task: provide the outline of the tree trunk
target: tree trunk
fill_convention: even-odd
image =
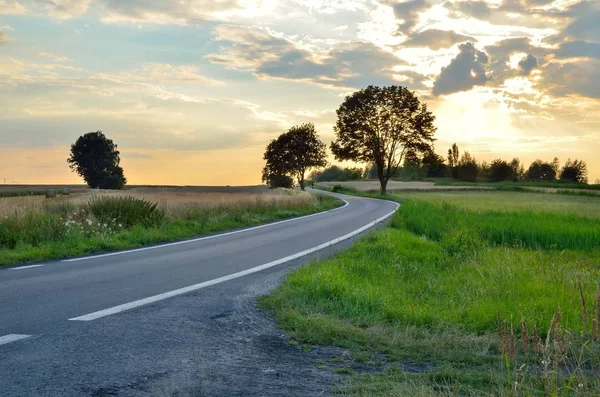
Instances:
[[[380,194],[385,196],[387,187],[388,179],[384,178],[381,180],[380,181],[381,185],[380,190]]]
[[[304,175],[302,174],[298,179],[301,190],[303,191],[305,190],[305,186]]]

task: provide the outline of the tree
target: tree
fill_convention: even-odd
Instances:
[[[444,159],[442,156],[438,155],[432,150],[430,150],[423,156],[422,163],[426,170],[427,177],[443,177],[445,172],[446,166],[444,163]]]
[[[335,126],[336,139],[331,145],[331,149],[336,159],[370,163],[377,165],[377,176],[380,182],[380,193],[385,194],[388,181],[402,163],[403,157],[408,150],[418,153],[423,153],[431,149],[436,129],[433,124],[435,117],[427,109],[426,104],[422,104],[415,95],[405,87],[397,86],[382,87],[370,86],[348,96],[337,111],[338,120]]]
[[[451,176],[454,178],[458,178],[458,171],[457,169],[459,161],[459,149],[456,143],[454,143],[448,151],[448,164],[450,168],[451,172]]]
[[[122,167],[120,167],[120,153],[117,149],[117,145],[112,140],[107,138],[100,130],[95,132],[91,132],[79,137],[75,143],[71,146],[71,152],[70,156],[67,160],[72,171],[76,172],[91,188],[112,189],[122,189],[127,182]]]
[[[527,171],[527,179],[534,181],[556,181],[556,173],[554,165],[546,162],[543,162],[537,158],[530,166]]]
[[[282,176],[284,175],[296,177],[302,190],[305,190],[305,175],[308,170],[315,167],[322,167],[326,165],[326,145],[319,140],[313,123],[307,123],[299,126],[295,126],[275,139],[270,142],[266,149],[264,156],[266,164],[263,170],[263,181],[269,183],[274,176]]]
[[[293,180],[290,176],[273,174],[274,175],[270,175],[270,177],[268,181],[270,188],[274,189],[275,188],[293,188]]]
[[[512,169],[513,181],[516,182],[524,178],[526,173],[523,166],[518,158],[513,158],[510,163],[510,165]]]
[[[457,166],[459,161],[459,151],[458,147],[456,143],[453,143],[452,147],[448,150],[448,162],[449,166],[453,168]]]
[[[490,176],[491,180],[495,182],[499,182],[509,180],[513,177],[514,172],[513,167],[509,163],[501,159],[497,159],[491,162],[490,169]]]
[[[572,182],[577,183],[587,183],[588,180],[587,175],[587,165],[584,161],[575,159],[574,162],[568,159],[561,171],[560,175],[560,179],[564,181]]]
[[[475,182],[479,171],[477,161],[471,156],[469,152],[465,151],[462,156],[459,162],[457,167],[458,173],[458,178],[464,181]]]

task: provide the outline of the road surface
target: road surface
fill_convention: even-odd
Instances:
[[[39,264],[0,269],[0,396],[34,396],[186,395],[226,395],[269,395],[253,373],[273,359],[260,339],[261,333],[277,337],[277,330],[252,308],[255,297],[272,289],[281,279],[288,267],[301,265],[311,258],[326,256],[374,225],[387,219],[398,206],[394,203],[355,197],[343,196],[346,206],[328,212],[198,239],[134,250]],[[247,377],[239,373],[214,382],[215,376],[208,373],[219,366],[247,370]],[[310,395],[324,385],[318,384],[313,389],[297,390],[299,394]],[[289,366],[290,373],[303,360],[298,357]],[[281,385],[277,386],[283,392],[295,383]],[[237,346],[234,352],[226,352],[228,346]]]

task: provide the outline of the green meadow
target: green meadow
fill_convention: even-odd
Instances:
[[[599,293],[600,269],[600,198],[513,192],[464,192],[413,192],[390,194],[386,197],[402,204],[387,228],[369,234],[350,249],[329,260],[311,264],[296,271],[272,294],[262,298],[261,304],[275,315],[279,325],[300,343],[334,345],[349,349],[351,358],[340,361],[340,373],[348,373],[346,383],[337,390],[345,395],[439,396],[454,395],[492,396],[597,396],[600,391],[598,372],[600,368],[600,297]]]

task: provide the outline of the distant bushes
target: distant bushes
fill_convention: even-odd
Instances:
[[[347,181],[358,180],[362,179],[363,175],[363,170],[359,168],[342,168],[334,165],[319,171],[313,171],[308,178],[316,182],[339,181]]]
[[[138,225],[149,227],[158,225],[164,220],[165,212],[158,208],[158,203],[154,203],[138,198],[129,196],[127,197],[119,197],[103,196],[90,200],[87,207],[90,213],[100,222],[104,224],[115,224],[125,228],[129,228]]]

